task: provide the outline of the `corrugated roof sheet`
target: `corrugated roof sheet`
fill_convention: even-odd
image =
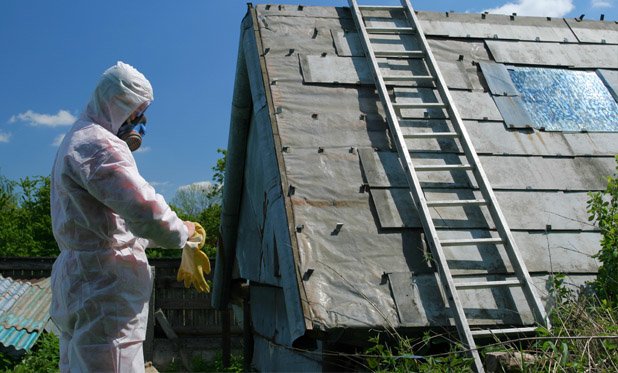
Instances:
[[[13,347],[18,350],[27,350],[32,347],[49,320],[49,310],[51,299],[50,278],[35,282],[25,282],[0,276],[0,326],[0,343],[8,347]]]

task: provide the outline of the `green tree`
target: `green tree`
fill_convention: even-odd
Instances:
[[[608,184],[605,190],[601,192],[589,193],[588,207],[589,219],[597,224],[601,231],[602,236],[601,243],[601,250],[595,256],[602,263],[598,271],[597,280],[593,283],[601,299],[605,299],[615,305],[618,301],[618,177],[614,176],[608,176]],[[618,164],[618,156],[616,156],[616,161]],[[616,169],[618,173],[618,165]]]
[[[0,246],[5,256],[56,256],[60,253],[52,232],[50,210],[50,176],[37,176],[24,178],[17,182],[12,182],[3,177],[0,181],[2,185],[0,195]]]
[[[182,188],[177,191],[170,206],[182,220],[198,222],[204,227],[207,236],[205,245],[203,251],[210,257],[214,257],[216,252],[216,248],[219,232],[223,187],[226,159],[226,150],[218,148],[217,152],[221,155],[212,169],[214,171],[212,180],[207,188],[203,188],[203,183],[195,184],[196,188]],[[180,256],[181,252],[177,250],[153,249],[147,251],[149,257],[153,258],[164,257],[176,257]]]

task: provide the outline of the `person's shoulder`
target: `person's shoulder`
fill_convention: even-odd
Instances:
[[[126,144],[113,133],[101,126],[95,123],[86,123],[84,122],[76,127],[71,135],[70,146],[72,152],[74,152],[75,156],[83,160],[95,157],[106,157],[115,154],[124,155],[128,150]]]

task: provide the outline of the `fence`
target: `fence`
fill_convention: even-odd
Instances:
[[[162,259],[149,259],[150,265],[155,268],[155,277],[153,297],[155,302],[151,302],[151,310],[162,310],[174,331],[181,337],[202,336],[217,337],[223,334],[226,317],[219,311],[212,308],[210,304],[210,295],[205,293],[199,293],[192,289],[185,289],[182,283],[176,281],[176,274],[181,260],[176,258],[172,259],[166,258]],[[54,258],[8,258],[0,258],[0,273],[5,277],[26,280],[48,277],[50,276]],[[242,333],[241,325],[231,316],[231,334],[238,335]],[[211,276],[214,271],[214,259],[211,263],[213,270],[206,280],[212,280]]]

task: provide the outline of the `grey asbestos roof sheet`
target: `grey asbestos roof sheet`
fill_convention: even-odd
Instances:
[[[604,22],[585,20],[580,21],[575,19],[564,19],[576,36],[579,42],[584,43],[618,44],[618,23],[615,21],[604,21]]]
[[[485,42],[497,62],[511,64],[517,64],[545,66],[584,68],[605,68],[618,69],[618,45],[586,44],[566,44],[544,43],[517,41],[504,41],[486,40]]]
[[[418,16],[426,35],[435,36],[446,36],[454,38],[501,39],[553,42],[566,42],[571,43],[578,41],[561,18],[512,16],[493,14],[479,14],[444,12],[439,13],[429,12],[419,12]]]
[[[601,69],[597,71],[597,75],[598,74],[605,85],[607,86],[610,93],[615,100],[618,101],[618,71],[612,70],[607,70]]]
[[[497,63],[481,61],[479,64],[482,71],[490,91],[493,95],[514,96],[520,95],[519,93],[513,84],[507,69],[503,64],[497,64]]]

